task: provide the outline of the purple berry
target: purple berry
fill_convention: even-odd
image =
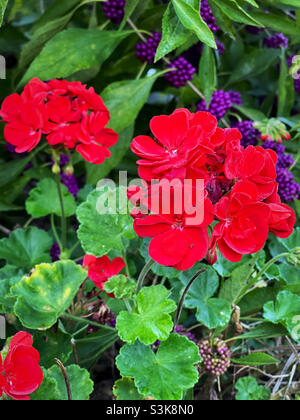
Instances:
[[[257,35],[263,31],[263,28],[258,27],[249,25],[248,26],[247,24],[246,29],[250,34]]]
[[[60,259],[60,255],[61,253],[60,248],[57,242],[55,242],[52,246],[50,250],[50,254],[51,256],[52,262],[55,262],[59,260]]]
[[[136,54],[139,59],[143,62],[147,62],[151,65],[153,63],[155,58],[157,49],[159,44],[161,40],[161,34],[157,32],[155,32],[148,40],[147,42],[138,43],[136,46]]]
[[[276,34],[270,37],[265,38],[264,42],[267,47],[270,48],[278,48],[282,47],[284,48],[288,48],[289,43],[289,39],[285,37],[282,33],[276,33]]]
[[[201,3],[201,8],[200,13],[202,18],[211,30],[212,32],[216,32],[220,29],[216,22],[215,18],[211,9],[209,5],[207,0],[202,0]]]
[[[236,105],[241,106],[243,105],[242,98],[240,93],[236,91],[230,91],[227,93],[229,93],[232,104]]]
[[[179,88],[186,85],[188,81],[192,80],[195,73],[196,73],[196,69],[183,57],[180,57],[176,59],[167,67],[170,68],[176,68],[176,70],[168,72],[165,76],[165,78],[171,86],[178,88]]]
[[[206,339],[201,340],[198,344],[200,354],[203,360],[201,366],[200,364],[200,369],[203,368],[203,370],[210,372],[214,375],[219,376],[223,375],[229,368],[231,364],[230,357],[231,359],[231,351],[222,340],[216,338],[212,344]]]
[[[104,2],[102,6],[104,14],[105,12],[106,17],[114,23],[119,24],[122,22],[125,12],[125,0],[109,0],[105,2]]]
[[[222,119],[226,114],[228,110],[232,107],[232,102],[230,93],[222,90],[221,90],[214,92],[214,93],[210,103],[209,107],[207,108],[205,100],[202,100],[197,106],[197,110],[200,111],[204,111],[209,112],[213,115],[218,119]]]
[[[62,183],[66,186],[71,194],[72,194],[76,199],[79,191],[79,189],[76,178],[73,174],[69,175],[65,174],[61,174],[61,179]]]
[[[243,137],[242,138],[241,142],[242,146],[246,148],[251,145],[253,146],[257,146],[259,142],[259,139],[260,133],[254,126],[252,121],[242,121],[233,126],[238,129],[241,133]]]

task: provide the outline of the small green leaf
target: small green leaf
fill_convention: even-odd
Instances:
[[[190,38],[191,34],[189,30],[184,27],[177,15],[175,11],[174,7],[171,2],[167,8],[163,18],[162,25],[162,39],[159,45],[156,53],[155,62],[159,61],[162,58],[177,48],[181,46]]]
[[[236,396],[236,400],[245,401],[249,401],[269,400],[271,393],[269,389],[263,386],[258,385],[257,380],[251,377],[246,377],[244,378],[240,378],[236,384],[235,388],[236,388],[238,392]]]
[[[211,267],[207,267],[207,270],[196,279],[191,287],[185,300],[185,306],[190,309],[197,309],[196,316],[197,320],[210,329],[226,326],[230,320],[232,311],[230,303],[224,299],[213,298],[219,287],[219,279],[215,271]],[[198,265],[178,276],[185,286],[186,286],[189,280],[201,269],[202,265]]]
[[[4,15],[8,2],[8,0],[0,0],[0,27],[1,27],[3,20]]]
[[[124,248],[123,238],[130,239],[135,238],[135,233],[133,229],[133,222],[128,210],[128,201],[126,195],[126,189],[120,187],[115,190],[106,189],[103,191],[94,191],[89,194],[87,201],[77,208],[77,215],[80,225],[78,232],[78,236],[81,242],[83,248],[86,253],[99,257],[108,254],[111,250],[122,251]],[[119,200],[120,195],[124,198]],[[106,211],[106,214],[101,214],[102,212]]]
[[[260,353],[256,352],[258,353],[253,353],[247,356],[238,359],[232,358],[231,361],[236,364],[240,365],[251,366],[260,366],[276,364],[280,363],[280,360],[276,359],[269,355],[265,353]]]
[[[164,286],[159,285],[157,286],[145,287],[139,292],[137,299],[137,308],[131,313],[123,311],[117,316],[117,328],[121,339],[126,342],[133,344],[137,338],[143,343],[147,345],[152,344],[158,340],[163,341],[167,339],[173,327],[173,322],[171,317],[169,314],[176,310],[176,303],[169,299],[170,293]]]
[[[51,236],[46,232],[35,227],[30,227],[26,229],[19,229],[13,232],[12,233],[9,238],[0,239],[0,259],[4,259],[9,264],[19,267],[28,272],[37,264],[44,262],[51,262],[49,251],[53,243]]]
[[[135,385],[133,380],[129,378],[123,378],[115,382],[113,390],[114,397],[115,395],[119,401],[124,400],[131,401],[144,400],[145,398],[141,395],[139,393]]]
[[[249,332],[236,337],[235,336],[235,340],[261,339],[265,339],[274,338],[280,337],[286,335],[287,333],[286,329],[280,325],[276,325],[269,323],[263,323],[263,324],[255,328],[254,328]]]
[[[176,334],[172,334],[169,339],[161,344],[156,354],[148,347],[138,341],[133,345],[125,345],[121,350],[116,362],[117,366],[123,377],[133,377],[139,393],[145,396],[151,396],[158,400],[181,400],[183,396],[183,391],[190,389],[198,382],[198,372],[194,365],[200,362],[199,350],[196,345],[183,336]]]
[[[93,391],[93,383],[87,370],[83,369],[76,365],[66,366],[66,371],[70,384],[72,395],[72,400],[77,401],[89,400],[90,395]],[[48,370],[48,376],[56,380],[57,386],[56,400],[68,400],[68,398],[65,381],[61,371],[59,367],[55,365]]]
[[[190,3],[186,0],[172,0],[175,10],[183,26],[197,35],[200,41],[206,44],[212,48],[217,48],[213,33],[211,31],[207,25],[203,20],[198,10],[192,7]]]
[[[263,26],[263,24],[253,17],[252,12],[251,13],[251,14],[241,7],[236,0],[224,0],[220,1],[212,0],[213,3],[222,10],[223,13],[229,17],[229,19],[233,20],[233,21],[250,25],[259,26]]]
[[[281,291],[277,296],[275,303],[271,301],[265,304],[264,309],[264,318],[271,322],[275,324],[281,324],[286,327],[293,339],[300,343],[300,297],[289,291]]]
[[[20,88],[30,81],[33,77],[37,77],[43,80],[48,80],[56,78],[64,78],[73,74],[79,71],[89,69],[95,66],[101,66],[123,40],[133,32],[129,31],[102,31],[95,29],[70,28],[59,33],[47,43],[37,58],[33,61],[19,85]]]
[[[77,265],[72,261],[60,261],[53,264],[43,264],[37,265],[30,275],[24,278],[11,289],[12,294],[16,296],[17,300],[14,307],[14,311],[17,316],[25,327],[32,329],[49,328],[54,325],[59,317],[67,310],[75,296],[80,286],[84,281],[87,275],[81,266]]]
[[[61,209],[57,187],[56,182],[50,178],[46,178],[38,183],[36,187],[30,191],[29,197],[26,201],[26,210],[32,217],[37,218],[43,217],[52,214],[62,217]],[[70,194],[66,186],[62,184],[61,185],[63,203],[64,207],[65,217],[69,217],[75,214],[76,210],[76,203],[74,198],[72,194]]]
[[[136,284],[135,280],[129,278],[123,275],[117,275],[115,276],[114,276],[105,283],[104,288],[105,291],[110,294],[114,294],[117,299],[123,299],[125,298],[130,299],[134,296],[136,288]]]
[[[109,85],[102,91],[101,96],[111,114],[110,127],[119,133],[120,132],[133,124],[142,108],[148,99],[149,95],[154,84],[157,79],[167,72],[163,71],[155,74],[152,76],[136,80],[124,80],[119,82],[115,82]]]
[[[3,312],[12,313],[13,311],[13,307],[15,302],[15,298],[11,295],[10,291],[11,287],[20,282],[24,275],[24,271],[20,268],[15,267],[13,266],[7,265],[0,269],[0,304],[3,308]]]
[[[201,82],[202,90],[204,94],[207,106],[209,106],[211,99],[213,94],[216,89],[217,81],[217,75],[215,57],[213,50],[205,44],[203,51],[200,62],[199,73],[199,78]]]

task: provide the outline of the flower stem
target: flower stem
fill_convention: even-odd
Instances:
[[[57,364],[60,368],[62,372],[65,381],[67,392],[69,402],[73,400],[71,388],[69,379],[67,374],[66,369],[62,363],[59,359],[55,359],[55,360]]]
[[[52,231],[54,235],[55,239],[58,244],[61,251],[62,251],[62,244],[56,229],[54,218],[54,214],[51,214],[50,219],[51,217],[51,225]]]
[[[63,198],[61,186],[60,177],[58,173],[56,176],[57,189],[59,198],[59,199],[61,210],[61,219],[62,239],[62,245],[64,251],[66,249],[67,241],[67,226],[64,208]]]
[[[137,292],[137,295],[143,286],[145,280],[152,267],[155,263],[151,258],[146,264],[140,274],[139,278],[138,278],[136,294]]]
[[[104,325],[91,321],[87,319],[82,318],[72,315],[68,313],[64,313],[62,317],[73,321],[84,323],[84,324],[96,327],[100,329],[105,329],[110,331],[114,331],[115,329],[106,325]]]
[[[184,302],[187,295],[192,285],[197,278],[203,273],[207,271],[207,269],[206,268],[202,268],[189,282],[184,291],[180,301],[178,307],[175,319],[174,326],[174,330],[173,330],[174,332],[176,328],[180,319],[183,308]]]

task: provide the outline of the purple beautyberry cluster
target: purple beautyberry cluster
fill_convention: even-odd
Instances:
[[[105,2],[102,4],[103,11],[108,19],[112,21],[114,23],[119,24],[122,22],[125,12],[125,7],[126,1],[124,0],[109,0]]]
[[[299,78],[294,80],[295,90],[297,92],[300,94],[300,72],[298,72]],[[292,67],[293,63],[293,58],[294,60],[295,55],[294,55],[288,58],[288,66],[291,67]]]
[[[67,174],[63,173],[59,176],[61,177],[61,182],[67,187],[69,192],[70,192],[76,199],[79,191],[77,180],[74,174]]]
[[[180,335],[186,336],[189,340],[196,342],[197,340],[194,334],[193,333],[186,330],[184,328],[182,325],[177,325],[174,331],[174,332]]]
[[[259,142],[260,132],[254,126],[252,121],[248,120],[237,123],[233,126],[238,129],[242,134],[242,138],[241,143],[244,148],[246,148],[249,146],[257,146]]]
[[[263,143],[262,147],[266,149],[271,149],[275,151],[278,157],[278,161],[276,166],[277,174],[278,189],[278,193],[282,201],[286,203],[290,203],[300,198],[300,186],[295,180],[290,168],[295,162],[292,155],[287,154],[284,146],[276,142],[272,141],[267,141]]]
[[[215,91],[212,97],[209,107],[207,107],[204,99],[197,106],[197,111],[204,111],[209,112],[213,115],[218,119],[222,119],[226,114],[229,109],[231,109],[234,104],[242,105],[242,100],[240,94],[237,92],[229,91],[231,92],[226,92],[222,90],[218,90],[220,91]]]
[[[216,32],[220,29],[216,22],[215,18],[211,9],[209,5],[207,0],[202,0],[201,3],[201,8],[200,13],[202,18],[211,30],[212,32]]]
[[[265,38],[264,42],[267,47],[270,48],[278,48],[282,47],[284,48],[288,48],[289,43],[289,39],[284,36],[285,35],[281,33],[277,33],[272,36]]]
[[[224,342],[216,337],[212,346],[208,339],[202,340],[198,345],[200,354],[203,360],[202,364],[205,370],[213,374],[213,375],[220,376],[227,372],[231,364],[231,352]]]
[[[188,81],[192,80],[196,71],[196,70],[185,58],[181,56],[176,59],[169,64],[167,68],[176,68],[176,70],[171,71],[166,74],[165,78],[171,86],[178,88],[186,85]]]
[[[257,35],[264,30],[263,29],[263,28],[258,27],[250,25],[247,25],[246,28],[247,32],[248,32],[253,35]]]
[[[60,248],[57,242],[55,242],[50,249],[50,254],[52,262],[55,262],[59,260],[60,259],[60,255],[61,253]]]
[[[136,54],[139,59],[143,62],[147,62],[151,65],[153,63],[155,58],[157,49],[162,37],[160,33],[154,31],[153,36],[149,37],[148,41],[139,43],[136,46]]]

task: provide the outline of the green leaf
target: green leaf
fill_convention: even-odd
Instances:
[[[53,243],[51,236],[46,232],[35,227],[30,227],[26,229],[19,229],[11,233],[10,237],[0,240],[0,259],[5,259],[7,263],[24,269],[24,271],[29,271],[37,264],[44,262],[51,262],[49,251]]]
[[[275,324],[279,323],[286,327],[293,339],[294,339],[300,343],[300,297],[296,295],[289,291],[281,291],[277,296],[275,303],[271,301],[265,304],[264,309],[264,318],[271,322]]]
[[[171,52],[183,45],[190,38],[191,34],[189,30],[185,28],[179,19],[175,11],[174,7],[171,2],[167,8],[163,18],[162,25],[162,39],[159,45],[156,53],[155,62],[159,61],[162,58]]]
[[[235,336],[235,340],[261,339],[265,339],[274,338],[280,337],[286,335],[287,332],[285,328],[280,325],[276,325],[269,323],[263,323],[263,324],[255,328],[254,328],[249,332],[236,337]]]
[[[283,263],[278,266],[280,273],[281,278],[284,280],[287,285],[299,285],[300,283],[300,269],[292,265],[286,264],[287,263]]]
[[[53,264],[43,264],[37,265],[30,275],[24,278],[11,289],[13,294],[18,298],[14,307],[14,312],[20,320],[23,326],[32,329],[49,328],[56,323],[57,319],[62,316],[71,304],[80,286],[84,281],[87,275],[81,266],[77,265],[72,261],[60,261]]]
[[[87,170],[87,181],[89,184],[96,185],[99,181],[107,176],[110,172],[113,169],[120,163],[125,155],[129,149],[133,136],[134,130],[134,126],[132,125],[121,131],[119,135],[119,139],[115,146],[110,148],[111,156],[108,160],[107,158],[104,163],[100,165],[95,165],[85,161],[85,163]]]
[[[300,241],[300,227],[297,227],[293,232],[291,236],[287,239],[277,238],[277,240],[285,249],[289,251],[293,251],[295,248],[299,247]]]
[[[126,195],[126,189],[120,187],[115,190],[95,191],[89,194],[87,201],[77,208],[77,215],[80,225],[78,232],[78,236],[81,242],[83,248],[86,253],[99,257],[108,254],[111,250],[122,251],[124,248],[123,238],[130,239],[134,238],[135,234],[131,217],[128,211],[128,203]],[[106,206],[107,214],[100,214],[98,210]],[[125,198],[119,201],[119,193]]]
[[[79,71],[88,69],[95,66],[101,66],[104,62],[113,52],[121,42],[133,32],[125,31],[121,32],[113,31],[102,31],[95,29],[70,28],[59,33],[47,43],[39,55],[30,66],[19,85],[20,88],[30,81],[33,77],[37,77],[43,80],[49,80],[55,78],[65,78]]]
[[[34,401],[52,401],[56,400],[56,398],[58,390],[58,386],[57,381],[53,378],[49,377],[46,369],[43,368],[43,370],[44,378],[42,383],[38,390],[34,393],[30,395],[31,400]]]
[[[198,381],[198,373],[194,365],[200,362],[201,360],[197,346],[186,338],[177,334],[172,334],[167,341],[161,344],[156,354],[148,347],[138,341],[133,345],[126,345],[121,349],[120,354],[116,360],[117,367],[120,371],[122,376],[134,378],[136,386],[140,394],[147,396],[151,396],[158,400],[181,400],[183,396],[183,391],[192,388]]]
[[[79,362],[81,366],[85,368],[90,369],[97,363],[102,353],[113,346],[118,339],[117,331],[113,329],[109,330],[102,328],[101,324],[99,324],[99,331],[89,334],[84,338],[75,339],[75,343]],[[68,363],[74,363],[76,362],[72,354]]]
[[[141,395],[140,395],[135,385],[133,380],[129,378],[123,378],[115,382],[113,390],[114,397],[115,395],[119,401],[124,400],[133,401],[142,400],[146,399]]]
[[[47,369],[51,367],[55,362],[55,358],[59,359],[62,363],[66,363],[69,359],[72,352],[72,347],[71,342],[72,336],[64,331],[63,330],[60,325],[56,331],[48,330],[48,331],[36,333],[34,336],[34,347],[39,351],[41,359],[40,360],[40,364]]]
[[[213,94],[216,89],[217,81],[217,72],[216,67],[215,56],[213,50],[205,44],[202,54],[200,62],[199,71],[199,77],[201,84],[201,89],[204,94],[207,106],[209,106],[211,99]]]
[[[282,49],[281,65],[280,70],[279,84],[278,107],[278,117],[289,117],[294,104],[295,96],[294,81],[289,72],[285,51],[286,50]]]
[[[136,289],[136,284],[135,280],[129,278],[123,275],[117,275],[115,276],[114,276],[105,283],[104,288],[105,291],[110,294],[114,294],[117,299],[122,299],[126,298],[130,299],[134,296]]]
[[[236,384],[235,388],[236,388],[238,392],[236,396],[236,400],[241,401],[252,401],[269,400],[271,393],[269,389],[263,386],[258,385],[257,380],[252,377],[246,377],[244,378],[240,378]]]
[[[36,187],[30,191],[29,197],[26,201],[26,210],[32,217],[37,218],[43,217],[52,214],[62,217],[60,202],[56,182],[50,178],[46,178],[38,183]],[[65,185],[61,184],[62,198],[64,207],[65,217],[70,217],[76,213],[76,203],[73,195],[69,193],[68,189]]]
[[[276,359],[269,355],[265,353],[261,353],[257,352],[258,353],[253,353],[244,357],[238,359],[232,358],[231,361],[236,364],[240,365],[251,366],[258,366],[271,365],[280,363],[280,360]]]
[[[16,284],[21,281],[21,280],[24,275],[24,271],[20,268],[15,267],[13,266],[7,265],[0,269],[0,304],[3,308],[3,312],[9,313],[13,313],[13,307],[15,302],[15,298],[10,294],[10,288]]]
[[[217,48],[213,33],[211,31],[207,25],[203,20],[198,10],[192,7],[190,3],[186,0],[172,0],[172,3],[179,18],[184,27],[193,32],[197,35],[200,41],[206,44],[212,48]]]
[[[294,38],[300,36],[300,28],[298,24],[292,19],[288,17],[282,13],[274,14],[276,13],[265,13],[264,10],[252,10],[251,13],[252,17],[258,20],[266,27],[272,29],[277,32],[281,32]]]
[[[279,49],[257,49],[250,53],[245,55],[243,59],[237,63],[231,76],[229,80],[230,84],[236,83],[250,77],[257,76],[262,73],[266,71],[275,61],[279,57],[280,53]]]
[[[90,395],[93,391],[93,383],[87,370],[83,369],[76,365],[72,365],[66,367],[67,374],[70,384],[72,395],[72,399],[75,401],[89,400]],[[61,371],[59,367],[55,365],[48,370],[48,376],[56,381],[57,387],[56,400],[68,400],[68,398],[65,381]]]
[[[119,335],[122,340],[131,344],[138,340],[147,345],[152,344],[158,340],[162,341],[167,340],[173,327],[173,322],[171,317],[169,314],[176,310],[176,305],[174,301],[168,299],[171,293],[162,285],[146,287],[139,292],[137,298],[137,308],[131,313],[123,311],[117,316],[117,327]]]
[[[207,271],[203,273],[196,279],[191,287],[185,300],[185,306],[190,309],[197,309],[196,317],[198,321],[210,329],[226,326],[230,320],[232,311],[230,303],[223,299],[213,298],[219,287],[219,279],[215,271],[211,267],[207,267]],[[185,286],[186,286],[191,278],[201,269],[202,265],[198,265],[178,276]]]
[[[263,25],[259,20],[254,18],[252,12],[251,13],[251,14],[241,7],[236,0],[224,0],[220,1],[212,0],[213,3],[226,15],[232,20],[236,22],[257,26],[263,26]]]
[[[262,112],[259,110],[242,106],[234,105],[234,108],[238,110],[241,114],[245,116],[249,119],[253,121],[262,121],[267,119],[266,115]]]
[[[247,285],[250,278],[253,272],[253,269],[260,255],[256,254],[251,260],[233,270],[231,277],[224,282],[220,291],[219,297],[225,299],[232,304],[238,303],[238,302],[242,297],[243,290]]]
[[[32,156],[29,156],[23,159],[17,159],[0,165],[0,187],[2,187],[6,185],[18,177],[18,176],[25,168],[32,158]]]
[[[157,73],[152,76],[137,80],[127,80],[119,82],[114,82],[106,87],[100,95],[111,113],[110,127],[114,129],[115,131],[120,132],[134,123],[139,113],[146,102],[147,101],[153,85],[157,79],[167,72],[166,71]]]
[[[3,20],[4,15],[8,2],[8,0],[0,0],[0,27],[1,27]]]

